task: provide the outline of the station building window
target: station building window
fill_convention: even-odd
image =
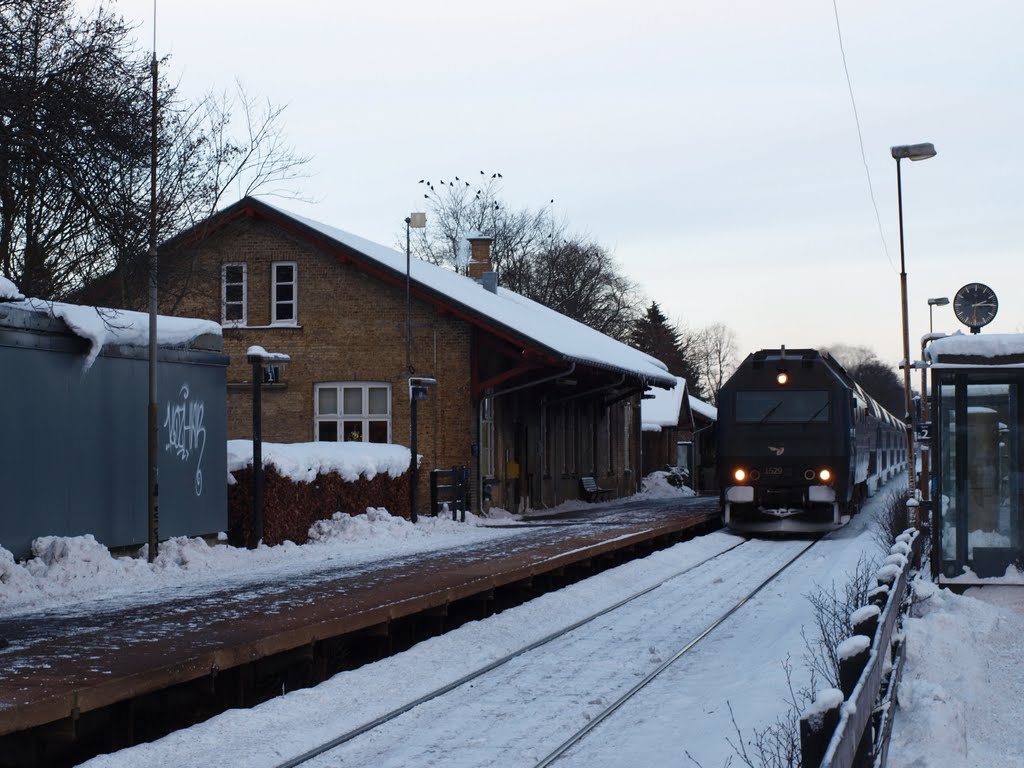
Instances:
[[[330,382],[315,384],[315,433],[317,441],[391,443],[391,389],[389,384],[376,382]]]

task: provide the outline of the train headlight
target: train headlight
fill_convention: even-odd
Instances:
[[[789,379],[787,371],[779,371],[776,376],[776,380],[779,385],[783,385],[787,384]]]
[[[820,480],[825,483],[829,482],[832,478],[832,475],[829,469],[821,469],[818,474]]]
[[[745,470],[741,468],[737,468],[733,474],[735,480],[742,483],[746,480],[747,474]]]

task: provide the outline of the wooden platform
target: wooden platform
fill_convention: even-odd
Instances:
[[[178,597],[165,591],[148,604],[123,608],[110,598],[57,611],[0,619],[0,637],[8,642],[0,651],[0,736],[63,721],[72,725],[83,714],[190,681],[217,676],[227,670],[353,632],[386,625],[398,619],[444,608],[453,602],[572,566],[626,548],[681,539],[690,533],[717,527],[718,499],[692,498],[670,502],[658,501],[597,504],[577,513],[531,520],[518,535],[483,544],[363,566],[326,570],[282,583],[256,578],[224,585],[207,594]]]

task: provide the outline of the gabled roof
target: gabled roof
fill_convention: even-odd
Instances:
[[[692,416],[690,412],[689,397],[685,379],[678,377],[674,377],[677,383],[676,387],[670,390],[655,390],[641,401],[641,422],[643,431],[659,431],[664,428],[674,428],[693,429]],[[689,423],[680,424],[680,419],[688,419]]]
[[[492,293],[470,278],[413,257],[409,266],[411,293],[498,336],[535,350],[557,360],[610,370],[649,385],[667,389],[675,386],[676,379],[659,360],[521,295],[500,287]],[[392,283],[404,285],[406,276],[406,254],[253,198],[245,198],[201,224],[169,241],[164,247],[185,245],[238,218],[250,217],[269,221],[334,254],[339,261],[350,263]]]
[[[689,399],[691,410],[711,421],[717,421],[717,408],[691,395],[690,394]]]

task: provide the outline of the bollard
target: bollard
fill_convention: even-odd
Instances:
[[[843,693],[834,687],[819,692],[813,704],[801,715],[800,726],[801,765],[808,768],[819,766],[840,719],[840,709],[843,702]]]
[[[870,604],[853,612],[850,617],[852,627],[854,635],[862,635],[873,639],[878,629],[881,610],[877,605]]]
[[[893,564],[888,564],[880,567],[876,573],[876,581],[879,586],[886,586],[891,590],[895,585],[898,578],[903,569]]]
[[[880,585],[870,590],[867,596],[868,603],[877,606],[883,611],[888,601],[890,589],[888,585]]]
[[[845,698],[849,699],[857,685],[867,663],[870,653],[871,639],[863,635],[855,635],[840,643],[836,650],[839,659],[840,687]]]

